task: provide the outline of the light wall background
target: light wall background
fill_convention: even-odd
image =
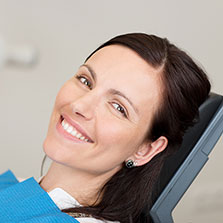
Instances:
[[[3,65],[0,69],[0,149],[1,153],[0,172],[10,169],[18,176],[22,177],[39,176],[41,162],[43,157],[42,144],[48,128],[48,123],[56,94],[64,82],[74,74],[78,67],[84,60],[87,55],[103,42],[116,35],[129,32],[146,32],[166,37],[178,46],[186,50],[208,72],[212,85],[212,91],[223,94],[222,56],[223,48],[223,1],[219,0],[206,1],[202,0],[189,0],[185,1],[177,0],[158,1],[141,0],[137,1],[129,0],[99,0],[89,1],[68,0],[64,1],[60,0],[22,0],[18,1],[6,0],[0,0],[0,36],[9,47],[29,45],[38,51],[38,62],[32,66],[13,66],[9,64]],[[222,172],[223,144],[221,138],[210,156],[210,160],[179,203],[174,211],[174,218],[177,223],[217,223],[223,222],[223,178]]]

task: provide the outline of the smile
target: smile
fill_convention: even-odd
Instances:
[[[86,138],[71,125],[67,123],[65,119],[63,119],[63,121],[61,123],[62,126],[65,131],[71,135],[83,141],[87,142],[91,141],[90,140]]]
[[[60,118],[59,122],[57,124],[56,128],[58,132],[59,133],[64,137],[75,142],[84,143],[94,143],[94,142],[86,133],[78,124],[79,123],[74,122],[70,117],[65,114],[63,114]]]

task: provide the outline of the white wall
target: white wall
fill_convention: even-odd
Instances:
[[[200,0],[195,1],[191,0],[184,1],[174,0],[163,1],[159,0],[155,1],[143,0],[139,1],[123,0],[106,1],[102,0],[86,1],[68,0],[64,1],[54,0],[22,0],[18,1],[6,0],[0,0],[0,35],[8,45],[30,45],[38,49],[39,57],[38,64],[32,67],[14,66],[5,66],[0,69],[0,117],[0,144],[1,156],[0,173],[9,168],[18,176],[25,177],[34,176],[38,177],[43,156],[42,145],[47,130],[49,118],[56,94],[63,82],[73,75],[86,56],[100,44],[118,34],[129,32],[143,32],[156,34],[168,38],[174,43],[184,49],[200,63],[208,73],[212,83],[213,91],[223,94],[222,56],[223,48],[223,2],[219,0],[206,1]],[[210,157],[211,159],[179,204],[174,213],[176,222],[203,222],[222,222],[223,216],[221,212],[223,208],[223,186],[222,171],[223,144],[221,139]]]

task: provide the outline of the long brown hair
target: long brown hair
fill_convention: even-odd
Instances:
[[[122,223],[139,223],[142,216],[142,210],[144,210],[143,215],[144,221],[150,222],[149,210],[154,202],[154,186],[159,176],[165,158],[176,151],[181,143],[183,135],[188,127],[193,125],[198,115],[198,109],[201,104],[208,96],[210,89],[210,84],[206,75],[202,69],[183,51],[172,44],[165,38],[161,38],[154,35],[149,35],[142,33],[131,33],[117,36],[106,42],[99,47],[87,57],[86,61],[98,50],[106,46],[116,44],[120,44],[133,50],[149,64],[153,67],[161,70],[161,76],[164,87],[162,98],[162,103],[159,107],[157,113],[153,116],[152,127],[148,130],[146,140],[155,140],[161,136],[167,137],[168,141],[168,146],[164,151],[153,158],[150,162],[145,165],[129,169],[127,169],[123,163],[123,168],[110,178],[100,191],[103,195],[101,200],[95,205],[83,207],[64,209],[63,212],[70,213],[74,212],[89,214],[96,218],[115,221],[119,221]]]

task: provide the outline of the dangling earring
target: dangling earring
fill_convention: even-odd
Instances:
[[[132,161],[134,160],[129,159],[129,160],[125,162],[125,164],[127,168],[131,168],[136,166],[136,162]]]

